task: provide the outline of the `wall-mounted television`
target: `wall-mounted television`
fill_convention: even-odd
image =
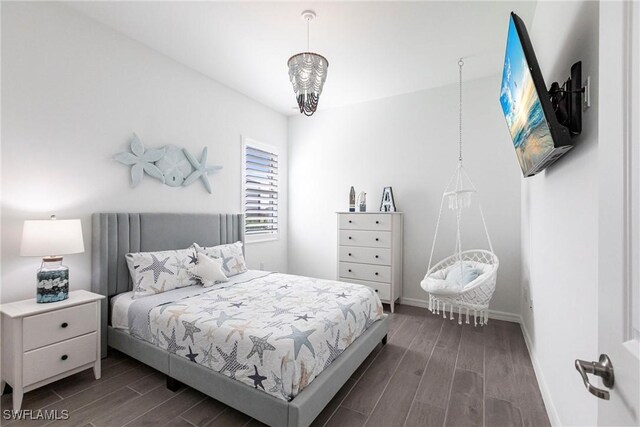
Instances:
[[[515,13],[511,13],[501,87],[500,101],[513,142],[519,164],[525,177],[532,176],[545,169],[573,147],[571,137],[581,132],[581,62],[575,63],[571,69],[571,77],[561,86],[556,82],[547,90],[529,37],[523,21]]]

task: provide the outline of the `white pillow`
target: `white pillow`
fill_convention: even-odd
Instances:
[[[187,273],[192,277],[200,281],[204,287],[209,287],[219,283],[226,282],[229,280],[222,270],[222,260],[220,259],[208,257],[208,256],[201,252],[197,256],[198,260],[197,264],[187,270]]]
[[[222,260],[222,270],[228,278],[247,271],[247,268],[242,249],[242,242],[239,241],[232,244],[227,244],[210,247],[202,247],[195,243],[193,245],[196,249],[198,253],[203,253],[211,258],[218,258]]]
[[[446,275],[446,281],[454,283],[460,286],[465,286],[473,281],[483,273],[483,272],[480,268],[476,268],[475,265],[470,262],[464,262],[460,263],[458,262],[448,268]]]

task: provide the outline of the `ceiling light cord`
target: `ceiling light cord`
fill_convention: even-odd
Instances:
[[[459,70],[459,162],[462,163],[463,156],[462,137],[462,69],[464,62],[461,57],[458,62]]]

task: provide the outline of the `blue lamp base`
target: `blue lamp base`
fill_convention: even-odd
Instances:
[[[48,257],[43,259],[42,267],[37,271],[37,295],[36,299],[37,303],[47,303],[61,301],[68,298],[69,288],[69,270],[67,266],[62,265],[62,257]]]

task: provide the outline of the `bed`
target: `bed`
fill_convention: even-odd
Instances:
[[[369,354],[381,342],[386,342],[388,323],[375,294],[363,286],[283,274],[248,270],[226,283],[209,288],[193,286],[134,300],[126,297],[132,286],[124,255],[130,252],[143,252],[186,248],[194,242],[211,246],[244,240],[242,214],[97,213],[93,215],[92,288],[107,297],[102,307],[103,331],[102,353],[106,355],[108,345],[166,374],[169,387],[180,381],[267,424],[275,426],[304,426],[310,424]]]

